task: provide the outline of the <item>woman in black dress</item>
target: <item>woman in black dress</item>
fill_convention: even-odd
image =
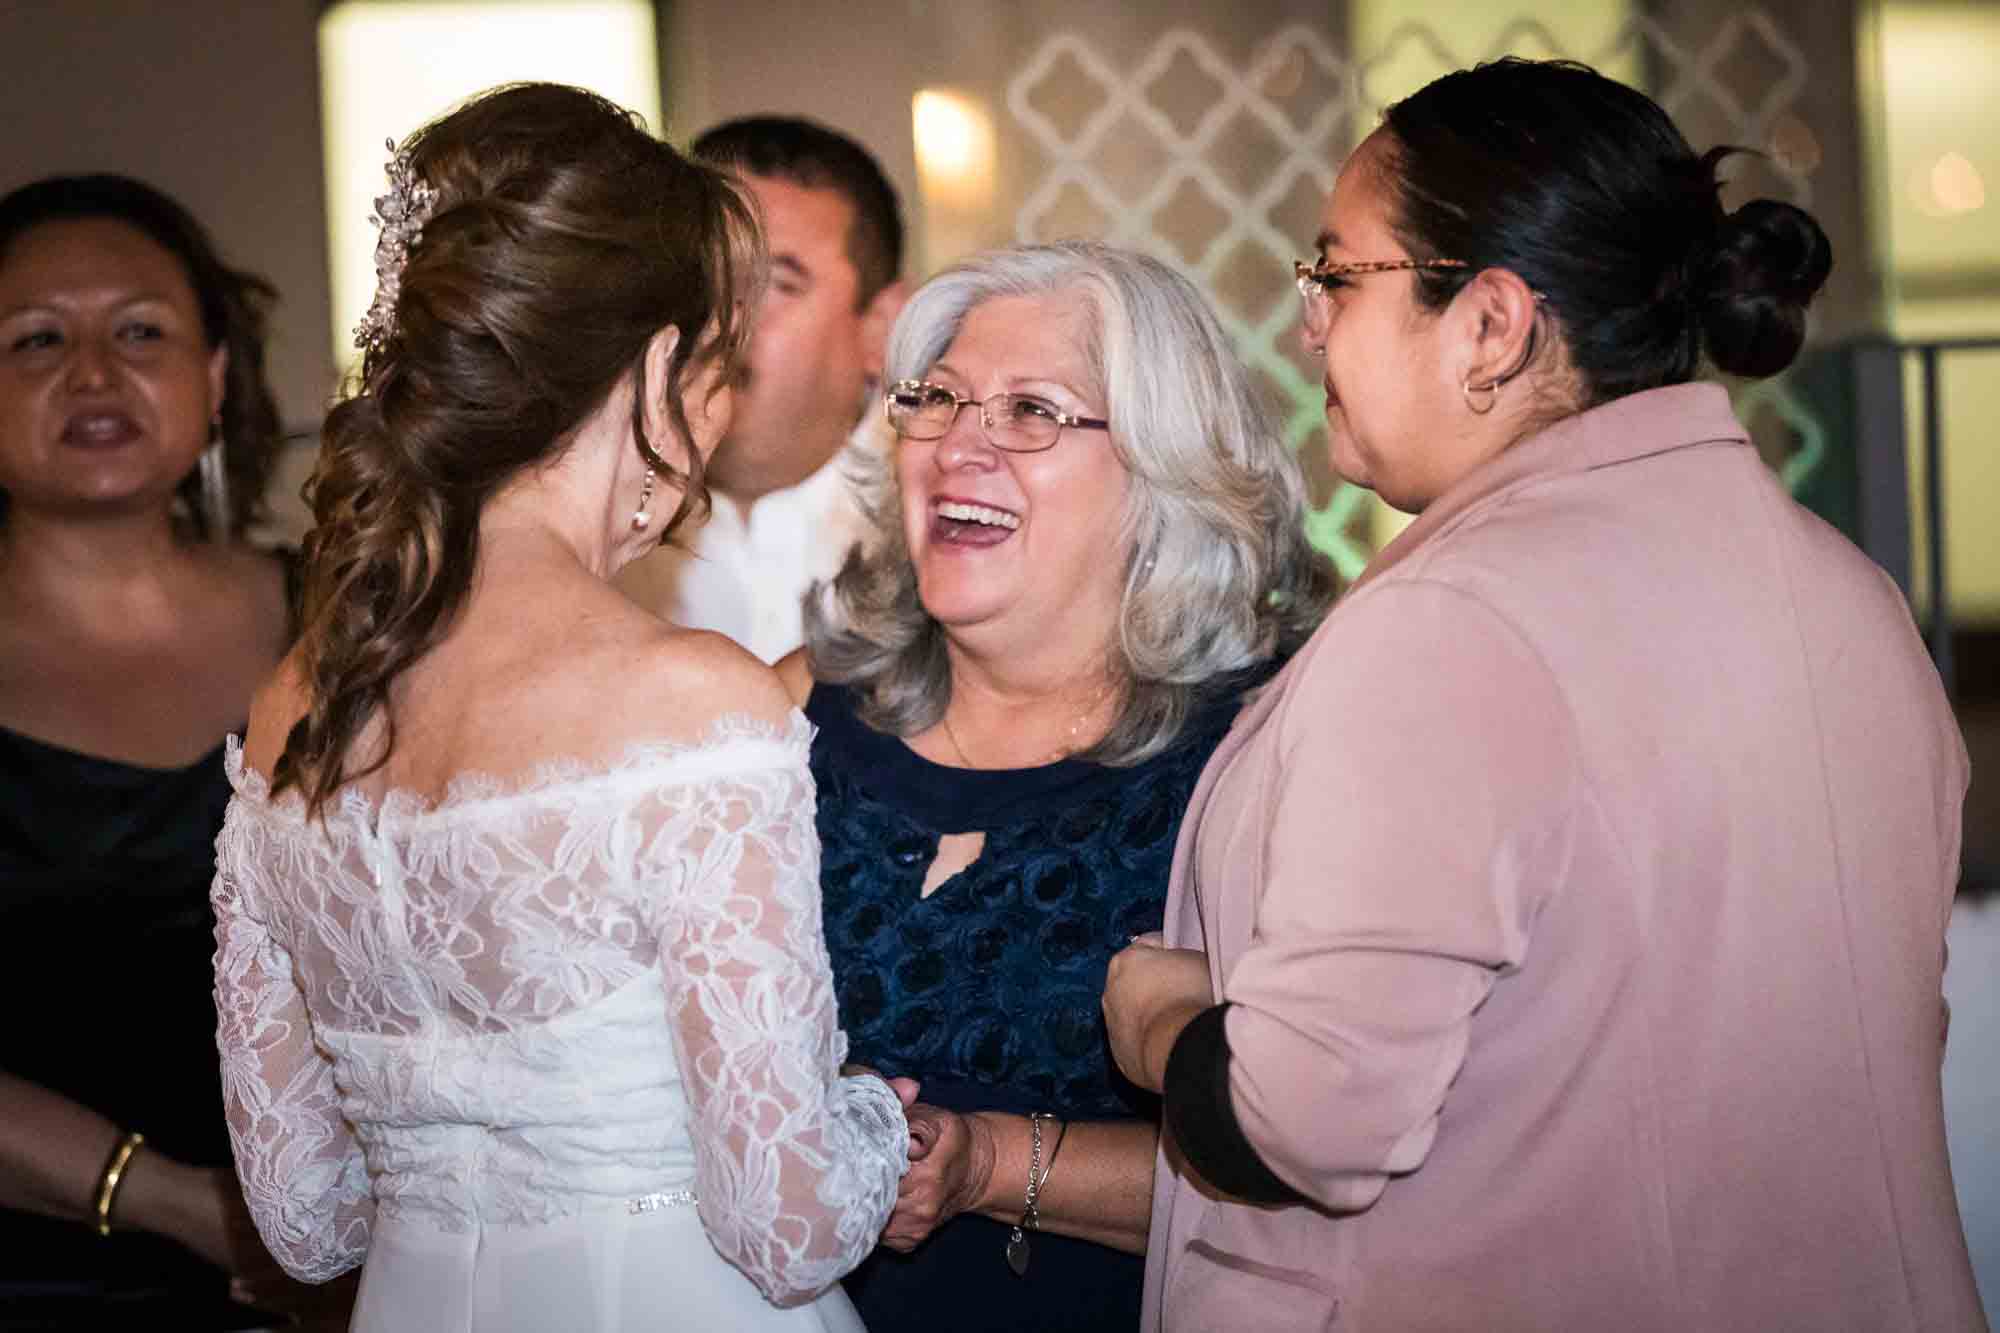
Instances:
[[[826,931],[852,1060],[921,1081],[923,1103],[911,1111],[914,1160],[884,1246],[848,1283],[869,1329],[1127,1330],[1136,1326],[1157,1127],[1156,1109],[1113,1072],[1098,1007],[1107,960],[1135,934],[1159,929],[1178,823],[1199,771],[1244,697],[1324,612],[1333,577],[1303,536],[1304,483],[1206,304],[1190,284],[1156,261],[1100,245],[1070,244],[992,252],[939,275],[912,298],[890,339],[887,412],[899,438],[873,501],[879,539],[807,607],[807,648],[781,666],[813,722]]]
[[[286,566],[239,540],[257,511],[281,436],[261,364],[267,284],[222,265],[201,227],[174,200],[125,177],[45,179],[0,198],[0,936],[9,952],[0,977],[0,1322],[87,1305],[99,1324],[161,1292],[181,1301],[223,1300],[228,1278],[267,1266],[234,1181],[220,1099],[210,986],[212,846],[229,794],[221,760],[223,735],[242,724],[253,686],[273,669],[290,639]]]

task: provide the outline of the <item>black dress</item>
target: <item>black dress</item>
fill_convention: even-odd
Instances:
[[[233,1166],[221,1095],[213,990],[213,919],[209,904],[216,840],[231,793],[223,765],[223,741],[190,766],[157,769],[81,753],[0,727],[0,1046],[0,1070],[53,1090],[146,1137],[147,1146],[199,1168]],[[243,1309],[228,1302],[228,1276],[166,1238],[122,1229],[106,1239],[85,1224],[0,1208],[0,1328],[238,1326]],[[283,569],[291,634],[297,630],[301,570],[296,551],[268,551]]]
[[[1237,711],[1248,677],[1218,690],[1168,750],[1138,765],[1115,769],[1072,759],[1023,771],[966,770],[934,764],[856,717],[851,692],[840,686],[815,686],[805,711],[817,728],[810,759],[817,788],[825,928],[851,1060],[922,1081],[921,1100],[959,1111],[1050,1112],[1064,1119],[1158,1118],[1157,1100],[1128,1084],[1112,1066],[1099,1006],[1108,959],[1137,933],[1160,929],[1175,838],[1196,779]],[[1132,1330],[1139,1324],[1143,1259],[1090,1243],[1037,1232],[1028,1273],[1017,1278],[1003,1258],[1010,1227],[967,1213],[944,1225],[910,1256],[879,1249],[846,1283],[870,1333],[994,1330]],[[922,898],[921,885],[943,834],[975,832],[986,835],[978,860]]]
[[[152,769],[78,753],[0,727],[0,937],[7,956],[0,982],[0,1069],[68,1097],[147,1137],[148,1146],[197,1166],[229,1166],[231,1154],[222,1108],[212,995],[213,926],[208,901],[216,838],[229,797],[220,746],[186,768]],[[64,1293],[200,1292],[221,1299],[228,1279],[171,1241],[131,1231],[101,1238],[86,1225],[0,1209],[0,1325],[12,1305]]]

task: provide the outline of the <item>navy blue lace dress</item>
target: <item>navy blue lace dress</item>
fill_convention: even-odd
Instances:
[[[1137,933],[1160,929],[1175,837],[1198,775],[1238,709],[1246,679],[1218,692],[1167,751],[1139,765],[1115,769],[1072,759],[1026,770],[969,770],[937,765],[860,721],[845,687],[816,685],[805,711],[817,728],[810,761],[817,786],[825,928],[851,1060],[922,1081],[922,1100],[958,1111],[1050,1112],[1065,1119],[1158,1118],[1157,1100],[1127,1084],[1111,1063],[1099,1005],[1108,959]],[[910,1256],[879,1250],[846,1283],[870,1332],[956,1330],[1130,1330],[1138,1327],[1143,1260],[1090,1243],[1039,1233],[1028,1274],[1017,1278],[1004,1259],[1008,1227],[969,1213],[948,1222]],[[943,835],[978,831],[986,836],[979,859],[922,898],[921,886]]]

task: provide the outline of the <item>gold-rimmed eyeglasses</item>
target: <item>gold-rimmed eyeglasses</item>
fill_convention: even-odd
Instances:
[[[1316,335],[1325,332],[1330,319],[1330,294],[1345,285],[1351,277],[1386,272],[1464,269],[1469,266],[1463,261],[1452,259],[1421,260],[1403,259],[1382,261],[1359,261],[1339,263],[1316,263],[1300,260],[1295,262],[1295,281],[1302,299],[1304,321],[1308,331]]]
[[[937,440],[949,432],[964,406],[977,406],[985,437],[995,448],[1012,453],[1042,452],[1054,446],[1063,428],[1108,430],[1108,420],[1066,413],[1045,400],[1029,394],[999,393],[982,400],[961,397],[948,388],[926,381],[910,379],[896,382],[885,393],[886,412],[890,425],[903,438],[922,441]]]

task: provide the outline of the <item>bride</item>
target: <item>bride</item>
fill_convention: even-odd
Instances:
[[[702,461],[725,429],[759,243],[745,205],[723,179],[646,135],[626,113],[579,89],[520,84],[485,95],[419,132],[392,161],[359,392],[330,413],[314,483],[303,640],[255,703],[247,738],[227,755],[236,794],[218,844],[216,989],[227,1104],[238,1170],[263,1240],[290,1273],[321,1281],[365,1261],[355,1329],[860,1329],[835,1280],[871,1250],[893,1206],[908,1147],[901,1086],[847,1076],[820,926],[807,727],[774,675],[722,638],[667,626],[629,604],[605,582],[700,503]]]

